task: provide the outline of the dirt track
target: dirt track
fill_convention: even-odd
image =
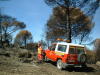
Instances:
[[[14,57],[10,57],[2,56],[1,54],[0,59],[0,75],[100,75],[100,67],[94,64],[88,65],[88,67],[86,68],[67,68],[63,70],[62,71],[57,69],[56,64],[52,62],[47,62],[47,63],[45,62],[41,64],[39,64],[34,60],[33,62],[29,63],[23,63],[17,59],[19,59],[19,58],[15,56],[16,57],[12,56]]]
[[[67,68],[63,70],[62,71],[57,69],[55,63],[50,62],[48,63],[44,63],[39,65],[40,69],[40,72],[44,74],[42,75],[46,74],[44,75],[95,75],[93,74],[98,75],[100,75],[100,67],[99,67],[95,65],[91,65],[91,67],[89,64],[87,68]],[[95,68],[92,67],[96,66],[95,67]]]

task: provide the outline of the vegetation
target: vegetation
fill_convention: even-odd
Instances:
[[[16,20],[16,19],[11,17],[11,16],[4,15],[0,15],[0,41],[2,45],[4,41],[5,42],[9,44],[11,41],[12,35],[11,37],[12,33],[13,33],[17,31],[18,30],[23,29],[27,26],[22,22],[20,22]]]
[[[31,32],[30,32],[26,30],[24,30],[20,31],[16,36],[15,41],[14,43],[20,45],[18,46],[22,46],[26,48],[27,44],[32,42],[32,36]]]
[[[96,57],[99,62],[100,60],[100,39],[96,39],[94,43],[94,47],[96,48],[94,48],[96,53]]]
[[[41,40],[37,42],[33,42],[32,34],[31,32],[27,30],[22,30],[25,29],[27,25],[23,22],[19,21],[15,18],[9,15],[7,15],[3,13],[1,13],[1,5],[0,7],[0,75],[40,75],[38,74],[47,75],[81,75],[79,74],[86,75],[98,75],[100,70],[100,39],[96,39],[94,42],[94,49],[90,50],[91,49],[86,48],[87,58],[87,67],[85,68],[75,68],[71,67],[66,69],[64,69],[64,71],[57,70],[54,63],[51,64],[50,62],[44,64],[44,63],[40,65],[37,64],[37,54],[38,42],[41,42],[44,49],[47,45],[46,42],[42,38]],[[54,41],[58,38],[66,39],[70,42],[74,42],[72,41],[75,40],[79,42],[81,44],[90,38],[89,37],[89,36],[92,30],[95,25],[93,21],[93,18],[97,9],[99,8],[100,4],[100,0],[44,0],[45,3],[53,8],[53,11],[49,18],[45,27],[46,27],[45,32],[46,35],[42,35],[45,36],[46,36],[47,42],[56,42]],[[10,1],[12,0],[0,0],[0,2],[3,2],[8,1],[13,7],[12,1],[11,4]],[[96,64],[97,60],[99,63],[99,65]],[[25,6],[24,9],[27,9]],[[15,38],[12,36],[16,36]],[[38,9],[41,11],[43,10]],[[18,32],[18,34],[15,33]]]
[[[97,61],[96,54],[93,50],[86,49],[87,59],[88,59],[87,62],[89,64],[96,64]]]
[[[78,9],[77,8],[81,10],[82,12],[83,10],[83,13],[87,16],[91,17],[92,18],[96,11],[99,6],[99,2],[100,2],[99,0],[44,0],[47,5],[54,7],[60,7],[66,10],[64,11],[65,15],[66,16],[61,16],[64,17],[64,20],[61,26],[63,27],[63,24],[65,24],[66,28],[65,27],[66,31],[66,38],[71,41],[69,42],[72,42],[72,33],[73,35],[72,28],[73,27],[72,24],[71,20],[72,22],[71,18],[71,14],[73,13],[70,13],[74,10],[70,8]],[[75,14],[74,14],[75,16],[77,15]],[[57,14],[60,15],[62,14]],[[80,17],[83,18],[85,17]]]
[[[70,24],[71,24],[71,31],[72,33],[71,33],[71,39],[74,39],[75,40],[75,38],[80,41],[80,44],[86,39],[86,37],[88,37],[94,25],[92,22],[92,21],[91,21],[92,19],[84,14],[79,8],[70,8],[70,10],[69,11],[70,11]],[[67,17],[66,12],[69,12],[66,10],[66,8],[63,8],[63,7],[56,7],[53,9],[53,13],[52,15],[48,21],[46,26],[47,26],[46,36],[47,40],[50,40],[50,41],[56,41],[56,39],[59,37],[62,38],[66,39],[66,37],[68,37],[68,36],[66,36],[68,33],[67,33],[69,29],[67,29],[67,25],[66,25],[66,22],[67,20],[66,20],[66,17]],[[70,11],[71,9],[72,11]],[[52,36],[51,36],[52,35]]]
[[[80,44],[88,39],[89,39],[89,35],[91,32],[94,26],[93,17],[96,11],[99,7],[100,0],[44,0],[47,5],[53,7],[53,10],[52,14],[48,20],[46,26],[46,36],[47,42],[53,42],[58,38],[63,38],[69,40],[69,42],[73,42],[71,41],[75,40],[79,41]],[[1,8],[0,11],[0,47],[3,47],[11,45],[9,44],[15,45],[13,47],[19,46],[19,48],[25,48],[29,50],[33,50],[34,52],[38,49],[37,48],[38,43],[34,43],[32,40],[32,33],[27,30],[23,30],[22,29],[26,28],[26,24],[23,22],[18,21],[17,19],[12,17],[8,15],[1,14]],[[94,51],[93,51],[86,49],[87,51],[88,56],[87,56],[89,60],[87,61],[92,62],[92,59],[94,64],[94,61],[100,60],[100,41],[98,40],[96,40],[94,45],[95,45]],[[45,41],[42,40],[40,41],[44,47],[48,45],[45,42]],[[15,38],[13,38],[13,34],[17,31],[20,31],[18,30],[22,30],[18,33]],[[22,56],[27,54],[27,52],[25,53],[20,53]],[[1,1],[10,1],[8,0],[0,0]],[[12,42],[14,39],[14,44]]]

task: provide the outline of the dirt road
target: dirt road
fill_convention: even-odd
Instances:
[[[45,63],[45,62],[41,64],[39,64],[35,61],[34,61],[30,63],[23,63],[18,60],[19,58],[12,56],[14,57],[10,57],[2,56],[1,54],[0,59],[0,75],[100,75],[100,67],[94,64],[88,65],[88,67],[86,68],[67,68],[63,70],[58,70],[55,63],[51,62],[49,62]]]
[[[67,68],[63,70],[58,70],[56,67],[55,63],[49,62],[50,63],[45,63],[38,65],[40,67],[40,71],[38,71],[42,73],[41,74],[43,73],[43,75],[45,74],[46,75],[95,75],[93,74],[97,75],[100,75],[100,67],[99,67],[95,65],[88,65],[88,67],[86,68]]]
[[[35,63],[29,63],[31,64],[27,63],[21,63],[13,61],[12,63],[8,62],[9,63],[3,62],[0,63],[1,64],[0,67],[0,75],[100,75],[100,67],[99,67],[95,65],[88,65],[88,68],[67,68],[63,70],[62,71],[57,69],[55,63],[50,63],[52,62],[39,64]]]

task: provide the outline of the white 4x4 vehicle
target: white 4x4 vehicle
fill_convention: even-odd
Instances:
[[[49,49],[45,50],[45,60],[50,59],[52,61],[57,62],[57,68],[60,69],[64,68],[71,65],[72,66],[84,66],[86,63],[86,54],[84,48],[84,46],[82,45],[73,44],[71,43],[62,42],[53,44],[52,45]]]

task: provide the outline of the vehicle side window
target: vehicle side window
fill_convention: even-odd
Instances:
[[[66,50],[67,46],[65,45],[58,45],[58,49],[57,50],[59,51],[66,52]]]
[[[53,45],[48,48],[53,51],[54,51],[56,47],[56,45]]]
[[[76,49],[78,54],[83,53],[85,53],[84,50],[85,49],[81,47],[77,47],[77,49]]]
[[[69,50],[69,54],[75,54],[76,53],[75,48],[76,47],[70,47]]]

